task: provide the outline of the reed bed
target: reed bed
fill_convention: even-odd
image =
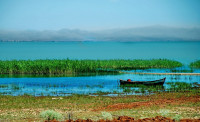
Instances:
[[[200,68],[200,60],[198,60],[196,61],[191,63],[190,66],[190,67],[195,68]]]
[[[62,60],[50,60],[46,59],[48,60],[14,60],[0,61],[0,74],[63,74],[80,73],[87,72],[91,73],[100,72],[112,72],[118,70],[125,70],[138,69],[159,68],[170,68],[181,67],[182,63],[176,61],[164,59],[141,60],[120,60],[122,59],[114,60],[72,60],[68,59]]]

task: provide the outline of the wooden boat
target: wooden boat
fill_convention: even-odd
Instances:
[[[141,85],[139,84],[146,85],[163,85],[165,81],[166,77],[165,78],[157,80],[149,81],[129,81],[120,79],[120,85]]]

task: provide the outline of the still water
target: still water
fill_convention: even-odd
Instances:
[[[165,88],[169,82],[180,82],[193,83],[195,82],[200,83],[200,76],[190,75],[149,75],[127,74],[122,74],[120,75],[106,75],[88,76],[66,77],[39,77],[25,78],[27,77],[21,78],[0,78],[0,94],[5,95],[11,95],[15,96],[20,95],[46,96],[67,96],[73,94],[89,94],[93,95],[96,93],[100,93],[104,92],[112,96],[117,95],[114,93],[120,93],[124,94],[124,89],[120,87],[118,82],[116,82],[120,79],[125,79],[130,78],[134,80],[153,80],[160,79],[166,77],[166,80],[164,86]],[[134,93],[132,94],[136,94],[138,93]]]
[[[169,42],[0,42],[0,60],[25,59],[67,59],[65,58],[74,59],[155,59],[162,58],[176,60],[181,62],[185,64],[188,64],[196,60],[200,59],[200,41],[194,42],[186,41],[188,42],[177,42],[179,41],[174,42]]]
[[[188,64],[196,60],[200,60],[200,42],[191,42],[186,42],[0,42],[0,60],[11,60],[15,59],[18,60],[25,59],[23,60],[32,59],[30,60],[39,59],[67,59],[65,58],[74,59],[154,59],[163,58],[175,60],[179,61],[185,64],[185,66],[181,68],[175,69],[152,69],[132,71],[126,71],[129,72],[173,72],[173,70],[177,72],[195,72],[199,73],[200,71],[199,69],[189,69]],[[167,83],[172,82],[200,83],[200,76],[191,75],[147,75],[125,74],[119,75],[101,75],[91,76],[93,75],[70,77],[22,77],[18,78],[14,77],[9,78],[0,76],[0,94],[5,95],[15,95],[13,96],[22,95],[47,96],[65,96],[73,94],[92,94],[104,92],[109,93],[106,95],[114,95],[114,93],[124,93],[124,89],[120,88],[117,79],[126,79],[130,78],[134,80],[154,80],[166,77],[166,81],[164,85],[167,88]]]

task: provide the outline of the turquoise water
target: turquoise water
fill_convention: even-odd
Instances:
[[[15,96],[22,95],[45,96],[67,96],[73,94],[87,94],[93,95],[96,93],[104,92],[111,96],[116,95],[115,93],[125,94],[124,89],[120,87],[117,81],[117,80],[122,79],[126,79],[130,78],[133,80],[145,81],[146,80],[153,80],[160,79],[166,77],[166,81],[164,85],[165,88],[169,82],[180,82],[193,83],[195,82],[200,83],[200,78],[199,76],[181,75],[149,75],[127,74],[123,74],[121,75],[106,75],[88,76],[66,77],[35,77],[29,78],[25,77],[21,78],[0,78],[0,94],[5,95],[11,95]],[[135,94],[142,94],[140,93],[132,93]]]
[[[154,59],[163,58],[175,60],[179,61],[186,64],[184,67],[172,69],[150,69],[142,70],[126,71],[129,72],[173,72],[173,70],[176,72],[194,72],[199,73],[200,71],[199,69],[191,69],[186,65],[196,60],[200,59],[200,42],[0,42],[0,60],[10,60],[17,59],[15,60],[28,59],[67,59],[65,58],[74,59]],[[115,95],[112,93],[124,93],[124,89],[120,88],[117,79],[128,79],[130,78],[134,80],[154,80],[166,77],[166,82],[163,86],[167,86],[167,83],[172,82],[200,83],[200,76],[188,75],[140,75],[132,74],[112,75],[106,74],[108,75],[91,75],[71,77],[34,77],[26,76],[20,77],[16,76],[12,77],[0,76],[0,94],[5,95],[14,95],[14,96],[27,94],[37,96],[65,96],[73,94],[93,94],[102,92],[106,92],[110,95]]]
[[[200,42],[179,42],[174,42],[0,42],[0,60],[25,59],[67,59],[65,58],[74,59],[154,59],[163,58],[175,60],[180,61],[185,64],[188,64],[193,61],[200,59]]]

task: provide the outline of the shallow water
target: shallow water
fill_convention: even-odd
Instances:
[[[165,88],[169,82],[180,82],[193,83],[195,82],[200,83],[200,76],[180,75],[149,75],[127,74],[122,74],[120,75],[106,75],[90,76],[68,77],[39,77],[25,78],[27,77],[21,78],[0,78],[0,93],[3,95],[11,95],[15,96],[22,95],[45,96],[67,96],[73,94],[91,94],[106,92],[108,96],[109,95],[113,96],[117,94],[114,93],[122,94],[125,94],[124,89],[120,87],[117,81],[120,79],[125,79],[130,78],[133,80],[153,80],[160,79],[166,77],[166,81],[164,85]],[[139,93],[131,93],[134,94],[141,94]]]
[[[133,73],[131,72],[136,73],[200,73],[200,69],[198,68],[191,68],[188,66],[182,66],[184,67],[180,67],[168,69],[167,68],[165,69],[138,69],[132,70],[126,71],[128,70],[123,70],[123,72],[126,72],[131,73],[129,72]]]

